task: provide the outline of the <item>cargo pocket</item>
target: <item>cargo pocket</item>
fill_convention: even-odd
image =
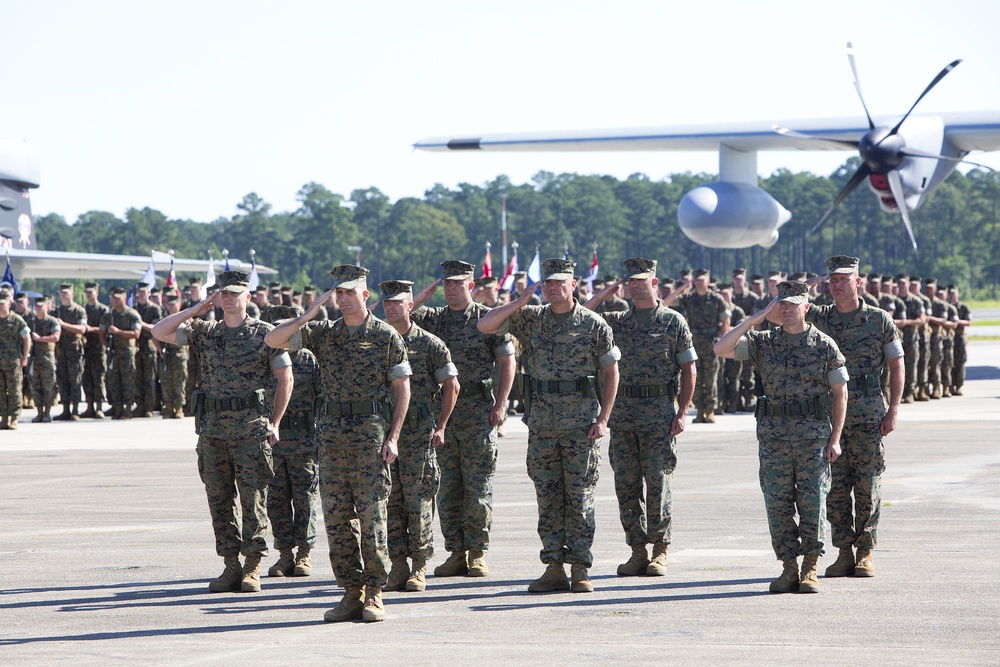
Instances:
[[[203,449],[199,439],[199,442],[196,446],[197,465],[199,476],[203,484],[205,483],[205,467]]]

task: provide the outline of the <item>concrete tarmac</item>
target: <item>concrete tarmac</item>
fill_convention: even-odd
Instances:
[[[673,480],[673,537],[666,577],[622,578],[614,571],[627,557],[605,445],[598,493],[593,594],[528,594],[526,585],[541,573],[533,487],[525,472],[526,428],[513,418],[500,445],[488,579],[429,578],[426,593],[386,593],[386,622],[325,624],[321,616],[339,600],[321,535],[311,578],[262,579],[262,593],[209,594],[206,583],[222,571],[196,466],[192,420],[135,419],[129,422],[27,423],[0,436],[0,664],[138,665],[307,664],[340,660],[345,664],[594,664],[815,665],[894,664],[997,665],[1000,661],[1000,437],[1000,341],[973,341],[964,396],[902,406],[897,431],[886,440],[888,468],[883,480],[883,505],[874,579],[820,579],[820,595],[772,595],[766,586],[781,570],[771,550],[757,471],[756,441],[752,415],[724,415],[713,425],[690,425],[680,439],[679,464]],[[444,561],[439,532],[432,566]],[[833,561],[837,552],[828,546],[820,571]],[[272,550],[263,569],[277,559]]]

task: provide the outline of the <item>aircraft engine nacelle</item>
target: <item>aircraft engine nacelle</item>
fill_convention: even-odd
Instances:
[[[686,236],[698,244],[713,248],[745,248],[755,244],[770,249],[778,240],[778,229],[791,218],[791,213],[765,191],[753,185],[729,182],[716,182],[690,190],[680,201],[677,214],[680,227]]]

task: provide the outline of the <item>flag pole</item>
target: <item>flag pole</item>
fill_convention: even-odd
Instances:
[[[503,245],[502,252],[502,265],[506,268],[508,259],[507,250],[507,230],[506,207],[506,194],[501,194],[501,221],[502,241]]]

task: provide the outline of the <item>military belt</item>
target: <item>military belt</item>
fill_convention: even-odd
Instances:
[[[406,415],[404,422],[408,428],[413,429],[417,428],[422,420],[423,420],[430,416],[432,412],[430,408],[426,406],[419,406],[415,407],[411,406]]]
[[[762,396],[757,403],[755,414],[758,418],[764,416],[783,417],[787,418],[796,417],[811,417],[819,419],[827,416],[826,404],[822,396],[806,401],[780,403]]]
[[[696,329],[691,329],[692,335],[702,337],[716,337],[719,332],[719,328],[717,325],[716,327]]]
[[[39,352],[51,352],[54,348],[55,343],[49,342],[40,342],[33,344],[33,350]]]
[[[583,392],[587,386],[587,380],[581,379],[570,381],[549,381],[537,380],[531,377],[529,384],[531,390],[542,393],[568,393]]]
[[[217,399],[204,397],[204,406],[207,411],[223,412],[230,411],[239,411],[249,409],[257,406],[257,398],[255,394],[244,397],[236,397]]]
[[[365,400],[354,402],[323,402],[319,409],[319,414],[326,416],[351,416],[372,415],[381,413],[381,403],[371,400]]]
[[[286,414],[283,417],[278,427],[283,430],[302,431],[309,431],[312,427],[312,420],[305,416],[295,416]]]
[[[676,383],[672,382],[667,383],[644,385],[618,385],[618,397],[637,398],[650,398],[667,396],[672,397],[676,394]]]
[[[871,373],[855,377],[850,379],[847,383],[848,392],[860,392],[867,396],[872,396],[881,393],[881,374]]]

